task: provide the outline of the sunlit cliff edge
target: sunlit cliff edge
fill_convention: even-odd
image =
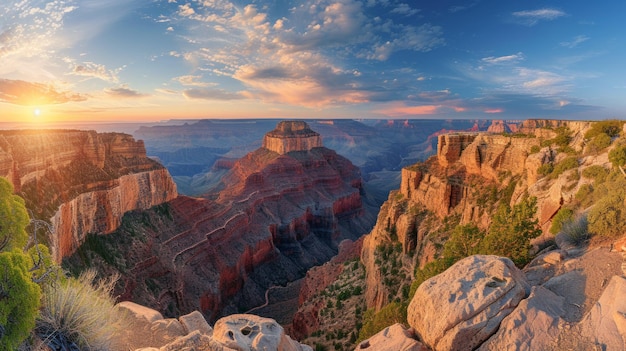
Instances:
[[[137,209],[146,209],[177,197],[176,187],[165,168],[147,157],[143,142],[134,140],[130,135],[118,133],[97,133],[93,131],[61,130],[27,130],[23,131],[0,131],[0,176],[6,177],[13,184],[16,193],[25,198],[27,206],[35,217],[52,223],[52,231],[49,242],[53,257],[58,261],[74,252],[89,233],[109,233],[119,227],[123,213]]]

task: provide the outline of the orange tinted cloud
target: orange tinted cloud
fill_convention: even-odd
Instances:
[[[393,117],[399,116],[414,115],[428,115],[438,113],[438,109],[442,106],[436,105],[423,105],[421,106],[400,106],[392,107],[378,111],[386,115]]]
[[[503,109],[499,108],[491,108],[493,109],[487,109],[483,111],[486,113],[490,113],[488,114],[497,113],[502,113],[503,111]]]
[[[40,83],[36,83],[19,80],[0,79],[0,101],[6,102],[19,105],[37,105],[60,104],[70,102],[84,101],[88,98],[80,94],[69,92],[59,91],[54,86]]]

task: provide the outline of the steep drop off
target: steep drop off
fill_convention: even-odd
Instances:
[[[236,161],[229,172],[222,178],[221,192],[202,198],[178,197],[166,205],[129,215],[119,232],[99,243],[107,248],[102,256],[98,254],[97,245],[86,247],[70,260],[74,267],[82,265],[88,260],[104,271],[113,269],[123,272],[122,297],[153,307],[169,316],[200,309],[211,321],[223,315],[244,311],[264,303],[265,291],[272,286],[285,284],[303,277],[309,268],[326,262],[337,253],[339,242],[344,239],[356,239],[371,229],[375,218],[363,203],[360,173],[347,159],[326,148],[295,141],[292,135],[284,134],[293,144],[284,155],[262,147]],[[274,133],[271,137],[280,139],[281,135]]]
[[[48,239],[53,256],[58,261],[74,252],[89,233],[109,233],[117,228],[124,213],[136,209],[146,209],[177,197],[176,187],[165,168],[147,157],[143,141],[135,141],[130,135],[117,133],[100,134],[93,131],[61,130],[25,130],[20,131],[0,131],[0,175],[9,179],[15,188],[15,192],[25,199],[28,208],[36,218],[52,222],[52,232]]]

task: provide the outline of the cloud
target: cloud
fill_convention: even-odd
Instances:
[[[205,88],[196,88],[192,89],[184,90],[183,95],[187,98],[192,99],[215,100],[234,100],[243,99],[246,97],[241,93],[235,92],[235,93],[224,90],[219,89]]]
[[[518,62],[523,60],[524,58],[523,54],[520,51],[519,53],[511,55],[496,57],[492,56],[480,59],[482,60],[480,61],[490,64],[503,64],[518,63]]]
[[[402,3],[390,11],[390,13],[395,14],[397,14],[405,16],[412,16],[420,12],[420,10],[418,9],[411,8],[409,4],[403,3]]]
[[[182,17],[187,17],[191,16],[195,14],[195,10],[193,9],[189,3],[188,3],[184,5],[179,5],[179,15],[184,16]]]
[[[382,42],[374,46],[374,51],[366,57],[372,59],[380,61],[387,61],[393,53],[400,50],[410,50],[418,52],[427,52],[445,44],[441,27],[425,24],[418,27],[403,27],[399,29],[399,36],[391,41]]]
[[[46,84],[30,82],[19,80],[0,79],[0,101],[6,102],[19,105],[34,105],[61,104],[69,102],[77,102],[87,100],[86,96],[76,93],[64,91],[60,91],[52,85]]]
[[[180,84],[188,86],[196,86],[205,87],[213,85],[215,85],[215,83],[211,83],[199,81],[198,80],[202,78],[202,76],[192,75],[184,75],[186,76],[181,76],[173,78],[174,81],[178,81]]]
[[[556,9],[546,8],[542,8],[544,9],[532,10],[520,11],[512,13],[513,17],[518,20],[522,24],[532,26],[543,20],[553,20],[566,15],[566,13],[562,11]]]
[[[588,37],[584,35],[578,35],[570,41],[568,42],[561,42],[560,45],[569,48],[574,48],[578,46],[580,44],[590,39]]]
[[[118,78],[118,74],[121,70],[121,68],[116,70],[108,70],[105,65],[95,63],[91,62],[84,62],[80,64],[73,64],[72,74],[79,76],[87,77],[96,78],[109,82],[117,83],[119,79]]]
[[[148,96],[147,94],[143,94],[131,89],[124,85],[117,88],[115,88],[105,89],[105,93],[110,96],[112,97],[119,98],[140,98]]]

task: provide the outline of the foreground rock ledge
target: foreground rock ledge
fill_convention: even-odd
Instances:
[[[423,342],[434,350],[470,350],[476,348],[496,332],[501,322],[528,294],[530,287],[523,273],[514,265],[510,259],[496,256],[476,255],[461,260],[441,274],[429,279],[420,285],[408,308],[408,322]]]
[[[124,330],[118,331],[112,350],[161,351],[189,350],[202,351],[263,351],[267,350],[286,351],[312,351],[311,347],[298,343],[285,334],[283,328],[275,320],[247,314],[237,314],[224,317],[218,320],[212,329],[202,315],[196,311],[177,319],[173,318],[164,319],[160,313],[149,308],[130,302],[123,302],[117,305],[119,309],[125,311],[129,319],[129,327]]]

